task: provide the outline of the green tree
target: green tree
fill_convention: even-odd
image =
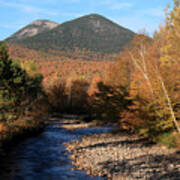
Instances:
[[[3,42],[1,42],[0,45],[0,107],[1,115],[0,119],[6,121],[10,121],[15,120],[24,112],[25,108],[29,106],[35,98],[37,98],[38,94],[41,92],[42,88],[41,89],[42,76],[38,74],[37,74],[33,76],[29,76],[26,71],[22,69],[20,65],[11,59],[8,54],[8,50],[7,45]]]

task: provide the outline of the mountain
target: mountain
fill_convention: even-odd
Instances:
[[[58,26],[58,24],[54,22],[46,20],[36,20],[25,27],[21,29],[8,38],[7,41],[10,42],[14,43],[20,41],[29,37],[31,37],[43,32],[50,30]]]
[[[98,52],[104,54],[108,54],[117,53],[121,51],[125,45],[131,41],[136,34],[130,30],[123,27],[100,15],[96,14],[90,14],[64,23],[59,25],[55,24],[54,23],[51,30],[49,25],[47,29],[43,27],[44,21],[40,21],[43,23],[33,23],[19,31],[6,40],[9,42],[16,43],[22,45],[25,47],[45,51],[65,51],[74,50],[74,48],[83,49]],[[38,31],[32,34],[31,26],[37,27]],[[31,33],[25,34],[26,31]]]

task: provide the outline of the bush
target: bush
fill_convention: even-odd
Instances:
[[[179,147],[180,147],[180,134],[171,132],[168,132],[164,133],[159,136],[157,141],[166,146],[170,148]]]
[[[80,114],[89,113],[88,96],[88,92],[89,84],[86,80],[80,79],[72,81],[70,89],[69,96],[69,109],[71,113]]]
[[[129,101],[128,98],[128,94],[127,89],[121,86],[113,86],[107,85],[101,82],[97,85],[98,87],[98,92],[96,92],[93,96],[93,100],[92,107],[93,115],[100,119],[104,121],[119,121],[121,117],[121,113],[125,110],[129,108],[128,107],[131,103],[130,99]]]
[[[61,80],[58,80],[54,82],[53,85],[48,88],[47,92],[50,106],[51,106],[51,111],[54,112],[62,113],[79,114],[86,113],[88,108],[88,94],[87,92],[89,87],[89,83],[87,81],[83,80],[75,80],[69,83],[69,86],[65,81]]]
[[[47,91],[48,99],[51,109],[52,112],[57,112],[61,113],[66,112],[68,107],[67,108],[68,104],[68,96],[66,88],[66,85],[65,81],[55,81],[53,85],[49,87]]]

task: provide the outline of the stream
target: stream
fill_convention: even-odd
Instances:
[[[107,132],[113,128],[107,127],[94,127],[81,129],[77,129],[72,131],[69,131],[61,127],[62,122],[60,120],[54,119],[51,124],[47,126],[43,133],[39,134],[38,136],[26,139],[19,143],[13,148],[11,152],[9,152],[5,160],[3,160],[3,163],[1,162],[0,180],[103,180],[106,178],[98,177],[92,177],[88,175],[83,171],[75,170],[71,169],[75,167],[71,163],[73,162],[67,157],[71,154],[65,149],[64,142],[69,142],[75,139],[79,139],[83,136],[89,135],[97,133]]]

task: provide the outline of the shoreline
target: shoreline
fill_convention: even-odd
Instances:
[[[152,144],[148,142],[144,139],[124,132],[114,133],[110,132],[108,133],[96,134],[88,136],[83,137],[80,141],[75,140],[70,143],[66,143],[66,149],[71,153],[70,158],[72,161],[72,163],[77,169],[86,171],[86,173],[92,176],[101,176],[111,180],[116,180],[153,179],[162,179],[166,180],[173,179],[179,179],[180,175],[180,151],[173,149],[168,149],[163,146],[156,144]]]
[[[16,125],[11,127],[7,127],[6,131],[4,132],[0,132],[1,133],[0,142],[0,159],[4,157],[10,151],[14,149],[12,148],[22,141],[27,138],[33,137],[41,133],[45,128],[48,124],[46,120],[43,119],[36,124],[28,125],[29,126],[23,125]]]

